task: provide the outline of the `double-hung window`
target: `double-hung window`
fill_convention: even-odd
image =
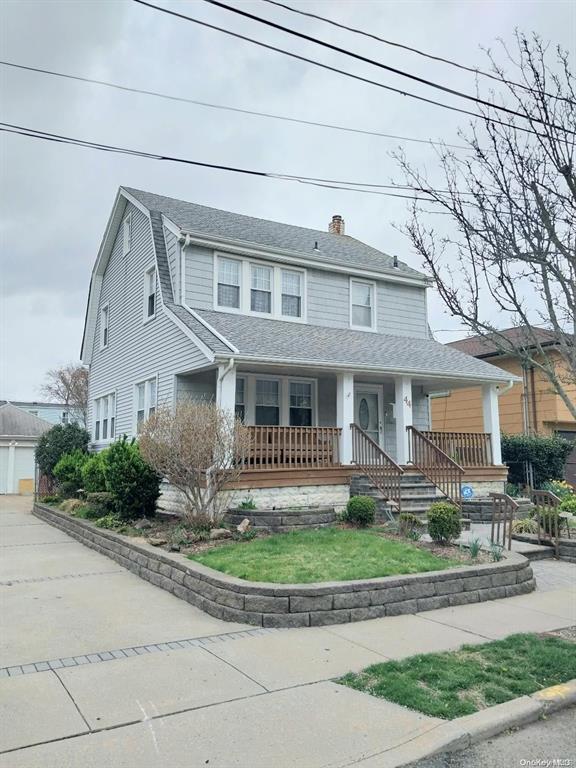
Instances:
[[[109,337],[109,305],[107,304],[101,308],[100,321],[100,333],[101,349],[105,349],[108,345]]]
[[[236,381],[235,410],[235,417],[243,422],[245,421],[246,395],[246,386],[244,378],[237,378]]]
[[[350,285],[351,315],[351,326],[356,328],[371,329],[375,328],[374,295],[374,284],[368,282],[356,280],[351,280]]]
[[[272,314],[272,298],[273,268],[251,264],[251,288],[250,307],[252,312],[268,314]]]
[[[147,320],[153,318],[156,312],[156,270],[154,265],[145,271],[144,288],[144,319]]]
[[[312,426],[312,412],[313,405],[312,401],[313,393],[313,387],[312,382],[289,381],[289,422],[290,426]]]
[[[219,306],[236,309],[240,309],[240,298],[241,272],[242,262],[233,259],[219,258],[218,263],[218,275],[217,300]]]
[[[157,405],[157,379],[155,377],[136,384],[135,391],[135,410],[136,432],[139,433],[144,422],[155,412]]]
[[[281,270],[281,290],[282,316],[302,318],[302,283],[303,273],[295,270]]]
[[[271,379],[257,379],[256,384],[255,407],[255,425],[280,425],[280,381]]]
[[[115,422],[116,400],[115,392],[110,394],[94,399],[94,441],[105,441],[114,439],[115,435]]]

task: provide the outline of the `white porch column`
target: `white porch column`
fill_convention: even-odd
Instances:
[[[412,426],[413,420],[412,397],[412,381],[410,377],[403,376],[395,378],[395,411],[397,455],[396,460],[398,464],[403,465],[407,463],[409,459],[409,436],[407,430],[407,426]]]
[[[337,426],[342,429],[340,445],[340,462],[345,465],[352,463],[352,436],[350,424],[354,422],[354,374],[344,373],[337,375]]]
[[[235,409],[236,385],[236,367],[232,359],[229,363],[223,364],[218,367],[216,394],[216,404],[223,410],[230,412],[234,415]]]
[[[492,458],[492,464],[497,465],[502,465],[501,443],[499,413],[498,393],[496,385],[490,384],[486,384],[482,386],[483,404],[483,419],[484,431],[491,434]]]

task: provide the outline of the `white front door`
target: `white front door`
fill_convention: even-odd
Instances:
[[[382,406],[381,401],[382,397],[381,388],[364,386],[365,387],[358,387],[355,391],[355,423],[373,439],[377,444],[381,446],[382,421],[381,420]]]

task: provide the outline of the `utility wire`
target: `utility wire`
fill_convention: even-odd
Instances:
[[[352,192],[374,194],[411,200],[421,200],[431,202],[439,202],[433,198],[386,191],[382,191],[396,186],[344,181],[261,171],[233,166],[224,165],[149,152],[95,142],[8,123],[0,123],[0,132],[11,133],[37,139],[49,141],[102,151],[150,159],[180,163],[199,167],[273,179],[309,184]],[[424,189],[419,190],[414,188],[415,192],[419,191],[429,194],[433,193]],[[400,189],[412,189],[400,185]]]
[[[242,108],[196,100],[186,97],[123,85],[116,83],[29,66],[7,61],[0,60],[0,65],[18,69],[76,81],[104,86],[122,91],[155,97],[167,100],[191,104],[212,109],[228,111],[255,116],[341,131],[402,141],[413,142],[461,150],[472,151],[472,147],[445,143],[428,139],[422,139],[390,134],[364,129],[356,128],[310,120],[299,119],[288,116],[250,110]]]
[[[318,61],[241,34],[193,17],[156,5],[145,0],[132,0],[139,4],[174,17],[179,18],[222,33],[232,37],[246,41],[258,46],[342,75],[389,91],[456,112],[478,118],[488,123],[500,125],[544,138],[546,136],[532,129],[505,122],[493,117],[488,117],[479,113],[450,105],[408,92]]]
[[[478,68],[465,65],[450,59],[431,54],[411,46],[386,39],[362,29],[351,27],[320,15],[292,7],[277,0],[262,0],[262,1],[300,15],[318,20],[346,31],[361,35],[387,45],[399,48],[429,59],[453,66],[465,71],[488,78],[494,81],[535,93],[534,89],[527,85],[510,80]],[[572,104],[576,103],[572,99],[542,91],[543,96],[564,101]]]
[[[273,28],[328,49],[414,81],[428,86],[457,97],[471,101],[482,106],[501,111],[512,116],[528,119],[546,126],[572,134],[576,134],[576,132],[555,124],[550,123],[544,119],[536,117],[529,118],[526,114],[505,106],[499,105],[441,84],[388,65],[320,39],[306,34],[230,5],[219,0],[202,0],[207,3]]]

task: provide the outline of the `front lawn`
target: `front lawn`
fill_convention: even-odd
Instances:
[[[339,683],[410,708],[430,716],[448,719],[465,716],[494,705],[576,678],[576,643],[554,637],[519,633],[504,640],[473,646],[465,646],[455,651],[414,656],[398,662],[394,661],[371,666],[359,673],[351,673],[340,679]]]
[[[222,572],[250,581],[259,581],[281,583],[303,583],[365,579],[402,574],[408,574],[439,570],[462,565],[459,561],[438,556],[412,544],[387,539],[373,531],[332,528],[278,534],[248,542],[241,542],[220,547],[198,555],[189,555],[191,559]]]

